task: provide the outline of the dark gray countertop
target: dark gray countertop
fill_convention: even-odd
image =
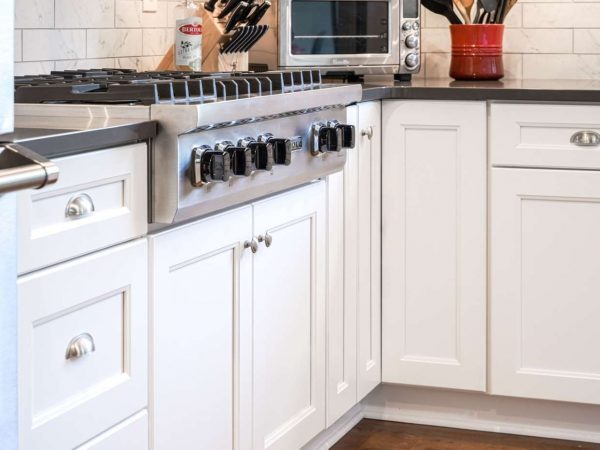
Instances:
[[[600,103],[600,80],[511,80],[489,81],[457,81],[450,79],[417,79],[411,82],[399,82],[387,84],[363,84],[363,101],[388,99],[452,100],[477,100],[551,102],[573,102]]]
[[[106,122],[78,129],[38,128],[31,126],[19,127],[18,123],[13,133],[1,135],[0,141],[18,143],[47,158],[54,158],[87,152],[152,139],[157,135],[157,121],[120,121],[116,123]]]

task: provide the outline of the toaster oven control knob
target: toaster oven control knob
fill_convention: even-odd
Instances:
[[[204,145],[203,146],[192,149],[191,174],[191,181],[193,186],[198,187],[211,182],[224,182],[229,180],[230,176],[230,156],[226,151],[214,149],[208,146]]]
[[[409,48],[413,49],[418,47],[419,45],[419,38],[415,35],[409,35],[405,40],[405,44],[407,48]]]
[[[272,146],[273,156],[273,160],[274,164],[279,165],[291,165],[292,144],[290,139],[282,138],[276,138],[270,133],[266,133],[258,137],[258,142],[264,142]]]
[[[337,120],[328,121],[328,125],[338,131],[339,136],[341,136],[340,145],[343,148],[353,148],[355,145],[355,125],[340,124]]]
[[[411,30],[411,23],[407,21],[405,21],[402,26],[402,28],[404,31],[408,31]]]
[[[322,123],[317,123],[312,126],[311,139],[311,152],[313,155],[317,155],[329,152],[339,152],[342,148],[341,144],[342,138],[341,130]]]
[[[231,172],[233,176],[249,176],[252,171],[252,158],[251,149],[247,147],[241,147],[229,146],[224,150],[230,155]]]
[[[405,63],[408,68],[414,68],[418,65],[419,61],[419,57],[417,53],[410,53],[406,56],[405,61]]]

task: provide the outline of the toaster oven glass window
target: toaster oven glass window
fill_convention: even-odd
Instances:
[[[385,54],[389,52],[389,45],[388,2],[367,0],[363,1],[341,0],[336,1],[320,0],[292,0],[292,26],[291,53],[297,55],[339,55],[362,54]]]

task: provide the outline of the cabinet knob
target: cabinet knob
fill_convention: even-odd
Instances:
[[[271,246],[272,242],[272,235],[268,234],[270,233],[265,233],[265,235],[259,235],[257,238],[259,243],[260,242],[264,242],[267,248]]]
[[[244,247],[245,249],[250,248],[253,254],[258,252],[258,244],[257,240],[253,238],[249,241],[245,241],[244,243]]]
[[[90,215],[95,211],[95,207],[92,199],[89,195],[84,193],[80,193],[70,198],[67,204],[65,211],[65,215],[67,218],[74,219],[82,218]]]
[[[66,360],[75,360],[95,351],[95,343],[93,338],[91,334],[87,333],[82,333],[71,340],[68,345],[65,356]]]
[[[368,126],[368,127],[361,130],[361,134],[362,136],[366,136],[369,140],[371,140],[373,136],[373,128],[372,126]]]
[[[580,131],[574,133],[571,137],[570,142],[577,146],[596,146],[600,145],[600,134],[594,131],[588,130]]]

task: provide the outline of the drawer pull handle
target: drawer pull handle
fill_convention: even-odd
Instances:
[[[583,146],[587,147],[592,146],[596,146],[600,145],[600,134],[594,131],[585,130],[587,131],[579,131],[575,133],[571,137],[570,142],[577,146]]]
[[[95,343],[93,337],[88,333],[82,333],[72,339],[69,343],[67,347],[65,358],[68,360],[74,360],[84,356],[95,351]]]
[[[66,208],[65,213],[66,217],[74,219],[81,218],[88,216],[95,211],[95,207],[91,197],[87,194],[81,193],[72,197],[69,201]]]

